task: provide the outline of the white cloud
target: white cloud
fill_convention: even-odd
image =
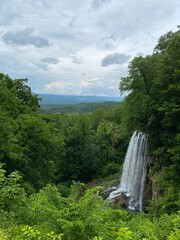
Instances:
[[[33,91],[42,92],[47,92],[63,94],[101,95],[119,95],[118,86],[121,76],[127,75],[128,56],[146,55],[151,53],[159,37],[167,31],[175,29],[179,23],[180,9],[180,2],[177,0],[108,0],[90,0],[82,1],[76,0],[70,1],[64,0],[60,1],[56,0],[33,0],[29,1],[25,0],[16,0],[16,4],[13,0],[6,1],[2,0],[0,2],[0,52],[1,56],[0,63],[0,71],[7,73],[13,77],[28,77],[30,85]],[[101,66],[102,59],[104,59],[106,67]],[[122,54],[117,56],[112,55],[115,53]]]
[[[98,9],[104,6],[104,4],[110,3],[112,1],[110,0],[92,0],[91,5],[93,9]]]
[[[78,64],[82,64],[83,58],[82,60],[82,56],[72,56],[72,59],[74,63]]]

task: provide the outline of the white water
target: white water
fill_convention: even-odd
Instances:
[[[122,175],[120,185],[115,191],[111,192],[108,198],[110,201],[122,193],[126,193],[125,194],[128,198],[128,209],[135,211],[142,211],[143,207],[143,195],[146,176],[147,166],[147,135],[141,132],[135,131],[131,138],[126,155],[123,167]]]

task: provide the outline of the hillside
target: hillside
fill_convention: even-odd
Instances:
[[[61,112],[75,114],[80,114],[89,113],[94,111],[98,109],[109,109],[115,106],[119,105],[119,103],[117,102],[97,102],[95,103],[88,103],[70,104],[41,104],[41,111],[43,112],[50,113],[54,113]]]

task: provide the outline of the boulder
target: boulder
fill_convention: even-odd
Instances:
[[[128,204],[128,196],[126,194],[122,192],[122,193],[120,192],[119,194],[112,199],[111,198],[110,204],[111,206],[115,204],[118,205],[123,208],[127,208]],[[110,188],[102,189],[99,193],[99,195],[102,196],[104,200],[108,200],[107,199],[112,191],[114,191],[118,188],[116,187],[108,187]]]
[[[99,193],[99,195],[103,197],[104,200],[106,200],[112,191],[116,190],[118,188],[116,187],[108,187],[110,188],[102,189]]]
[[[115,204],[121,206],[123,208],[127,208],[128,204],[128,197],[125,193],[121,192],[123,193],[120,193],[111,200],[111,205]]]

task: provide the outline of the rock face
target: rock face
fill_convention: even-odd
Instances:
[[[111,192],[117,189],[117,187],[110,187],[106,189],[102,189],[99,194],[99,195],[103,197],[104,200],[106,200]]]
[[[118,205],[123,208],[127,208],[128,204],[128,197],[123,193],[121,193],[115,197],[114,198],[110,203],[110,205],[114,205],[114,204]],[[108,198],[110,193],[118,188],[116,187],[109,187],[109,188],[101,190],[99,194],[99,195],[103,197],[104,200],[108,200],[106,199]]]
[[[157,200],[161,195],[157,188],[156,184],[156,180],[159,176],[161,173],[158,173],[158,172],[154,174],[151,179],[152,181],[152,200]]]
[[[123,193],[121,193],[115,197],[114,198],[111,202],[111,204],[116,204],[122,207],[123,208],[127,208],[128,206],[128,197]]]

